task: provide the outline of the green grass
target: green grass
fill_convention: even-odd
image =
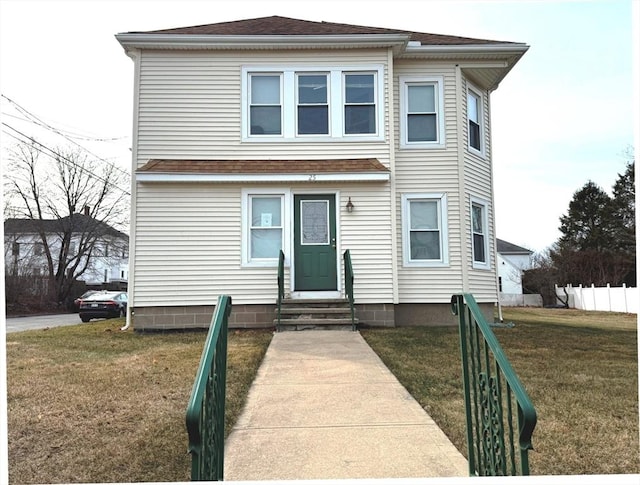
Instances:
[[[538,413],[538,424],[533,436],[534,451],[530,453],[531,471],[535,475],[640,473],[640,455],[638,417],[638,347],[635,315],[538,309],[505,309],[504,319],[516,323],[514,328],[494,328],[496,335],[531,397]],[[435,420],[458,448],[466,455],[466,445],[459,348],[457,328],[451,327],[422,328],[377,329],[362,331],[363,336],[405,387]]]
[[[188,439],[185,424],[186,408],[207,332],[186,332],[137,334],[132,331],[121,332],[122,320],[117,319],[81,325],[7,334],[7,377],[9,476],[11,483],[46,483],[176,481],[189,481],[190,457],[187,452]],[[241,410],[249,388],[272,336],[269,331],[230,331],[227,382],[226,431],[230,430]]]

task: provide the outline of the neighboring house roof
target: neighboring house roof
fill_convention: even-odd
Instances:
[[[352,35],[375,34],[398,34],[409,35],[409,40],[420,42],[427,45],[448,45],[504,43],[509,44],[514,43],[454,36],[415,32],[397,29],[370,27],[330,22],[317,22],[277,16],[266,17],[178,28],[174,28],[134,33],[161,34],[194,35],[214,35],[237,36],[257,35],[261,36],[270,35]]]
[[[496,239],[497,243],[497,252],[501,254],[511,254],[515,255],[517,254],[528,255],[533,254],[533,251],[527,249],[508,242],[500,239]]]
[[[83,214],[73,214],[73,216],[68,216],[58,219],[8,219],[4,221],[4,230],[5,234],[30,234],[39,233],[41,230],[46,233],[60,233],[66,231],[71,227],[73,233],[95,231],[103,235],[107,235],[115,237],[128,239],[127,235],[105,223]]]

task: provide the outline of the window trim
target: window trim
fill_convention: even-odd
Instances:
[[[251,258],[251,202],[253,197],[280,197],[281,203],[281,215],[282,249],[286,255],[290,253],[290,215],[290,201],[291,197],[289,189],[267,188],[252,188],[248,189],[242,189],[241,196],[241,267],[277,267],[278,263],[278,257],[272,258]]]
[[[403,266],[408,267],[449,267],[448,218],[447,193],[406,193],[401,195],[402,242],[403,258]],[[440,232],[440,259],[436,260],[411,260],[410,235],[410,201],[420,201],[421,200],[434,201],[438,202],[438,216]]]
[[[466,112],[467,124],[466,128],[467,132],[467,148],[470,152],[485,157],[485,147],[484,136],[485,132],[484,113],[485,110],[484,105],[484,96],[482,92],[469,83],[467,83],[467,89]],[[480,148],[473,147],[471,144],[470,124],[472,121],[469,117],[469,100],[470,96],[474,96],[478,101],[477,112],[478,110],[479,140]]]
[[[469,214],[471,245],[471,253],[472,267],[475,269],[480,269],[487,270],[491,269],[491,255],[489,251],[490,246],[489,241],[490,234],[488,221],[489,222],[488,212],[489,204],[487,200],[471,196],[469,203]],[[474,205],[483,207],[482,216],[483,220],[482,220],[484,231],[483,235],[484,239],[484,247],[485,261],[483,262],[475,260],[475,247],[473,221],[473,207]]]
[[[383,64],[365,64],[361,65],[329,65],[325,66],[287,65],[246,65],[241,67],[241,143],[319,142],[385,141],[385,111],[384,82],[385,70]],[[249,109],[250,77],[254,74],[275,74],[281,74],[282,135],[251,135],[249,123],[250,117]],[[324,134],[297,135],[297,74],[327,74],[328,90],[329,134]],[[374,73],[375,104],[376,110],[375,118],[376,126],[376,134],[358,134],[348,135],[344,134],[344,73],[353,74]]]
[[[445,121],[444,118],[444,76],[438,76],[418,77],[410,76],[399,76],[400,96],[400,149],[441,149],[446,147]],[[436,141],[408,142],[408,117],[409,113],[408,104],[408,88],[412,85],[435,85],[434,91],[436,96],[436,111],[437,123],[436,121],[437,134]]]

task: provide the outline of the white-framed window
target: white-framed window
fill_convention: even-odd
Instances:
[[[468,143],[470,150],[478,152],[482,154],[484,152],[483,135],[483,98],[480,92],[469,86],[467,92],[467,108],[468,130]]]
[[[487,210],[488,204],[486,201],[471,197],[471,221],[473,264],[473,268],[486,269],[490,268],[489,243],[488,218]]]
[[[249,266],[277,266],[280,249],[288,253],[288,245],[289,233],[287,224],[289,207],[289,193],[282,190],[274,189],[251,190],[243,188],[242,195],[242,264]]]
[[[404,264],[408,266],[448,266],[447,198],[445,193],[423,193],[421,194],[402,194],[403,257]]]
[[[401,130],[400,141],[402,148],[443,148],[445,144],[444,125],[443,86],[444,82],[442,77],[417,78],[413,77],[400,77],[400,105],[401,111],[400,126]]]
[[[249,78],[249,134],[252,136],[265,136],[282,135],[282,88],[281,75],[277,73],[252,73]]]
[[[297,135],[329,135],[329,105],[328,74],[300,73],[297,76]]]
[[[350,141],[359,140],[384,141],[384,95],[384,69],[382,65],[340,66],[315,67],[303,66],[260,66],[242,66],[241,121],[243,142]]]
[[[376,134],[377,130],[376,121],[376,90],[375,73],[364,73],[353,72],[349,73],[344,73],[344,135]]]

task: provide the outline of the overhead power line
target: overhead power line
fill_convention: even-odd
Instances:
[[[18,141],[23,142],[27,140],[34,144],[47,154],[66,163],[74,166],[79,169],[86,170],[85,168],[61,154],[55,150],[47,146],[4,122],[2,122],[2,125],[21,136],[19,137],[3,129],[4,133]],[[111,184],[110,181],[92,172],[87,171],[90,177],[100,180],[101,182]],[[127,195],[131,195],[129,191],[122,188],[115,184],[111,185],[115,188]],[[110,165],[115,169],[119,169],[111,163]],[[128,176],[128,173],[121,171],[122,172]]]
[[[0,94],[0,96],[16,107],[23,115],[27,116],[28,120],[26,120],[51,131],[62,137],[69,142],[75,145],[99,160],[110,165],[116,170],[128,176],[130,176],[128,172],[120,168],[108,160],[95,154],[88,149],[61,132],[61,131],[45,122],[29,111],[18,103],[9,98],[3,94]],[[96,139],[92,141],[99,141]]]

